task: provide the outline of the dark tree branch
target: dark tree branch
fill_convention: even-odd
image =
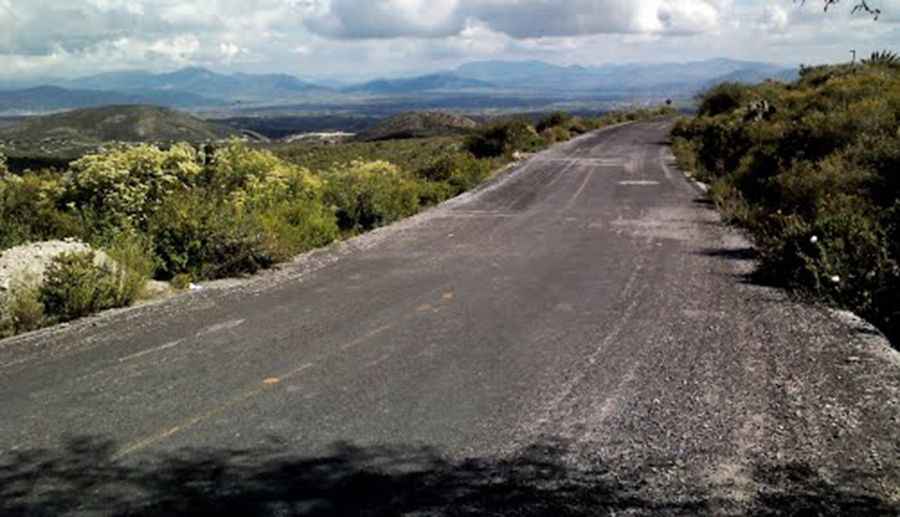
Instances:
[[[862,12],[873,16],[876,21],[881,14],[881,9],[871,7],[868,0],[857,0],[852,10],[853,15],[854,14]],[[841,0],[823,0],[824,4],[824,10],[827,12],[829,8],[841,2]],[[799,0],[802,5],[806,3],[806,0]]]

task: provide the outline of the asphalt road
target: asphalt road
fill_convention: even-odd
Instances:
[[[254,279],[222,283],[158,304],[121,311],[0,343],[0,515],[257,515],[431,515],[435,514],[560,515],[900,514],[899,359],[876,333],[849,317],[792,301],[780,291],[751,282],[752,253],[675,168],[665,145],[668,122],[625,125],[582,137],[538,155],[486,187],[402,223],[313,254]]]

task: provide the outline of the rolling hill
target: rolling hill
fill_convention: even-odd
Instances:
[[[450,135],[465,133],[477,127],[479,123],[467,117],[441,112],[408,112],[391,117],[383,121],[371,129],[356,136],[357,140],[370,141],[409,138],[417,138]]]
[[[75,110],[64,113],[28,118],[12,127],[0,129],[0,139],[8,141],[39,142],[50,140],[83,142],[81,143],[114,141],[133,142],[165,142],[178,141],[201,142],[239,136],[240,132],[229,127],[205,121],[187,114],[162,107],[138,105],[124,105]]]

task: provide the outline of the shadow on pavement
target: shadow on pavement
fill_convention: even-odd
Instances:
[[[706,256],[718,258],[738,260],[754,260],[758,257],[757,252],[753,247],[743,247],[739,248],[727,248],[705,249],[700,251],[699,254]]]
[[[431,447],[361,447],[337,443],[328,454],[306,457],[289,454],[277,443],[245,450],[193,449],[115,461],[116,443],[94,438],[76,438],[61,449],[9,453],[0,456],[0,512],[3,516],[81,514],[157,516],[202,515],[579,515],[705,515],[730,507],[733,502],[675,493],[672,497],[646,497],[644,488],[661,464],[612,469],[601,461],[589,469],[573,467],[565,461],[568,451],[565,444],[552,442],[528,447],[509,457],[450,460]],[[821,480],[812,469],[791,465],[758,470],[760,482],[776,484],[778,489],[762,492],[750,513],[776,515],[896,515],[900,509]]]

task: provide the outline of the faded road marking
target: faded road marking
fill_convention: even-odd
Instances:
[[[628,186],[656,186],[660,184],[660,182],[651,180],[627,180],[618,182],[619,185]]]
[[[666,147],[660,148],[659,157],[660,164],[664,174],[667,179],[672,179],[673,175],[672,176],[671,170],[668,166],[667,162],[670,158],[670,150]],[[674,160],[674,155],[671,155],[671,159]]]
[[[542,163],[564,163],[578,165],[591,165],[597,167],[622,167],[626,163],[620,158],[539,158],[534,160],[535,162]]]
[[[181,343],[185,340],[177,340],[157,347],[123,357],[118,360],[120,362],[126,362],[132,360],[154,353],[162,351],[173,348]]]
[[[394,326],[389,324],[375,329],[362,336],[347,343],[341,347],[341,351],[345,351],[374,337],[377,335],[386,331]]]
[[[585,178],[579,188],[567,204],[566,207],[567,210],[572,208],[586,188],[588,184],[592,178],[593,174],[593,170],[589,170]]]
[[[214,333],[232,329],[240,326],[244,324],[246,320],[242,319],[236,319],[223,322],[206,328],[198,332],[195,336],[199,337]]]
[[[138,441],[122,449],[113,456],[114,461],[158,443],[180,432],[191,428],[213,417],[221,414],[241,403],[272,390],[274,386],[285,380],[289,379],[314,366],[310,363],[306,363],[300,367],[290,371],[278,377],[278,383],[267,383],[262,387],[247,391],[206,412],[189,419],[177,425]]]

